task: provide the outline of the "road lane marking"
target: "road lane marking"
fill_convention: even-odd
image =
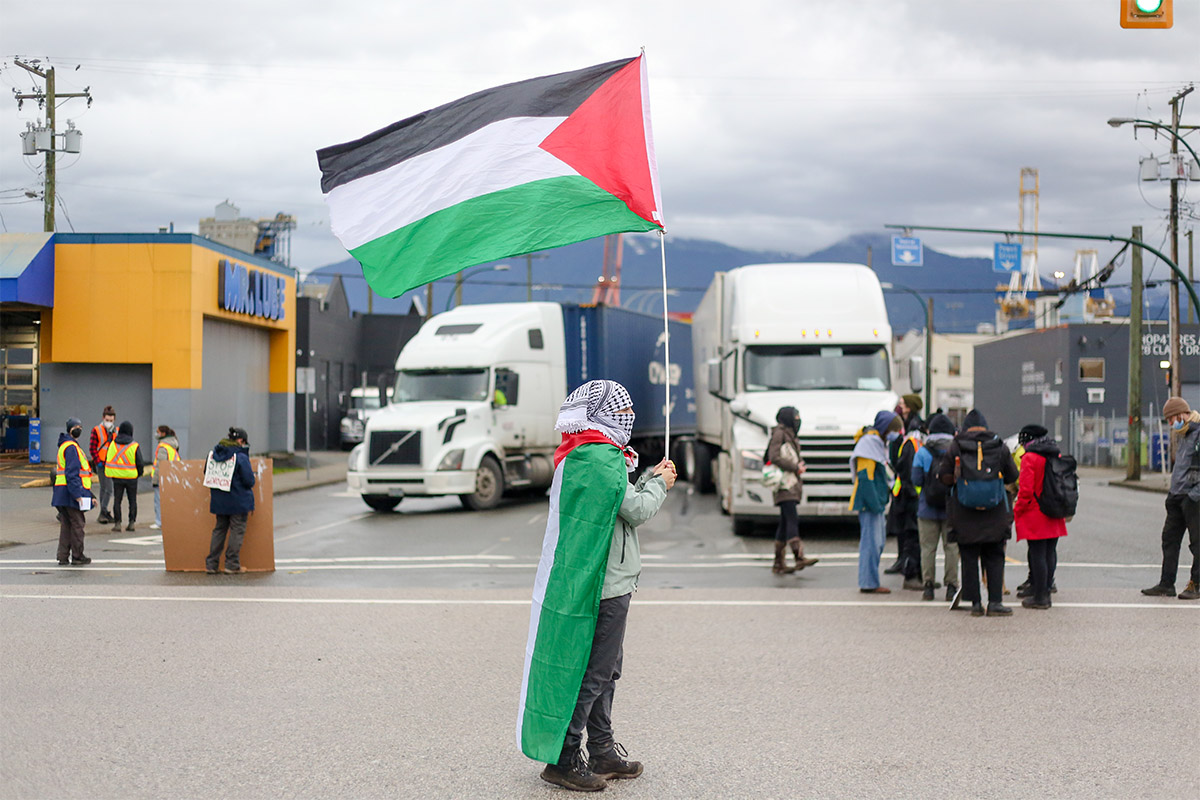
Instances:
[[[538,561],[516,561],[517,556],[478,555],[437,556],[315,558],[278,558],[274,563],[284,566],[302,566],[308,569],[427,569],[452,568],[536,569]],[[701,570],[749,568],[764,569],[764,562],[760,561],[711,561],[677,562],[648,561],[643,564],[644,569],[692,569]],[[111,571],[162,568],[165,562],[160,559],[93,559],[93,567]],[[1160,564],[1083,563],[1060,563],[1057,569],[1127,569],[1160,570]],[[0,571],[26,571],[31,566],[54,566],[53,558],[0,560]],[[855,568],[855,562],[823,561],[806,569]],[[108,567],[103,565],[135,565]]]
[[[272,604],[325,605],[503,606],[529,606],[529,599],[448,599],[426,598],[273,598],[267,597],[116,595],[75,595],[2,593],[0,599],[17,600],[74,600],[78,601],[109,600],[139,602],[251,603]],[[868,600],[638,600],[634,603],[639,606],[684,607],[827,607],[926,608],[941,611],[946,610],[947,604],[921,601]],[[1084,603],[1056,603],[1055,608],[1112,609],[1182,609],[1194,611],[1200,610],[1200,604],[1170,603],[1120,603],[1106,602]]]
[[[275,538],[276,543],[286,541],[303,536],[327,530],[364,519],[375,515],[375,511],[367,511],[354,516],[308,530],[298,532]]]
[[[158,535],[147,535],[138,537],[134,537],[115,539],[110,539],[109,543],[145,546],[158,546],[162,544],[162,537],[159,533]]]

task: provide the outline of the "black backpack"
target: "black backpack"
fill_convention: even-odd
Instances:
[[[981,441],[962,438],[958,439],[961,454],[955,484],[955,497],[961,506],[976,510],[985,510],[1007,504],[1007,495],[1003,481],[1003,462],[1006,451],[1001,440],[993,434],[991,438]]]
[[[949,493],[949,487],[936,477],[939,471],[941,464],[949,445],[949,440],[934,443],[942,446],[936,447],[927,441],[924,446],[931,454],[931,464],[925,475],[921,490],[926,504],[929,508],[941,511],[945,510]]]
[[[1060,454],[1056,456],[1045,455],[1045,468],[1041,494],[1037,498],[1039,508],[1046,517],[1057,519],[1069,519],[1075,515],[1078,501],[1077,461],[1073,456]]]

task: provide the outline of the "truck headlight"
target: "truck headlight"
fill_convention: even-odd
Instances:
[[[761,471],[764,465],[761,455],[752,451],[744,450],[741,452],[742,458],[742,466],[744,470],[751,471]]]
[[[364,444],[358,444],[350,452],[348,458],[348,471],[358,471],[358,463],[364,447]]]
[[[461,469],[464,455],[464,449],[454,449],[447,452],[440,461],[437,467],[437,471],[449,471]]]

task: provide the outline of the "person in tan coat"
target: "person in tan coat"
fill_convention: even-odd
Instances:
[[[772,429],[766,455],[766,462],[778,467],[783,473],[783,482],[773,493],[773,502],[780,507],[780,520],[777,528],[772,572],[778,574],[791,573],[816,563],[818,559],[805,557],[803,546],[799,533],[797,506],[802,497],[802,476],[805,470],[797,435],[801,422],[798,410],[791,406],[780,408],[776,415],[777,425]],[[786,567],[786,550],[790,547],[796,561],[793,567]]]

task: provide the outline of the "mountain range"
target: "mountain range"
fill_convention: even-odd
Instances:
[[[869,263],[882,281],[934,299],[934,330],[950,333],[976,332],[978,326],[995,323],[996,287],[1009,277],[994,271],[989,258],[955,256],[924,246],[923,267],[891,265],[891,235],[884,233],[854,234],[824,249],[805,255],[784,252],[747,250],[710,240],[666,237],[669,308],[672,312],[693,312],[715,272],[749,264],[783,262],[836,262]],[[517,256],[464,270],[463,303],[509,302],[527,299],[582,303],[590,302],[605,258],[603,237],[527,256]],[[650,313],[660,313],[662,254],[657,234],[628,234],[624,238],[621,278],[622,306]],[[424,287],[397,298],[369,297],[359,262],[349,259],[310,271],[304,282],[327,283],[336,275],[341,275],[352,312],[409,313],[414,295],[425,299]],[[884,290],[890,319],[894,332],[925,328],[924,310],[914,295],[900,289]],[[1166,318],[1166,282],[1146,288],[1146,319]],[[440,312],[453,302],[455,280],[453,276],[435,282],[433,311]],[[1129,288],[1112,288],[1118,317],[1129,314]],[[1011,328],[1031,327],[1031,320],[1012,320]],[[1043,277],[1043,286],[1053,289],[1054,280]],[[1127,277],[1112,283],[1127,283]]]

